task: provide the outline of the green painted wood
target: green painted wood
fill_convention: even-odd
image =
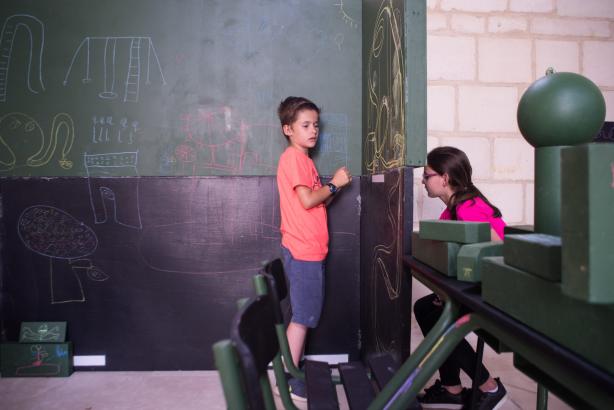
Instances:
[[[427,139],[426,84],[426,4],[426,0],[405,0],[405,22],[404,26],[405,34],[405,49],[406,85],[407,91],[405,95],[406,110],[405,114],[406,134],[406,145],[405,164],[409,166],[424,166],[426,162]]]
[[[0,369],[2,377],[66,377],[71,375],[73,371],[73,347],[71,342],[63,343],[3,343],[0,347]]]
[[[506,264],[517,268],[551,281],[559,282],[561,279],[561,237],[543,234],[513,234],[505,236],[505,242],[503,248],[503,256]]]
[[[445,275],[455,277],[457,268],[457,257],[460,247],[459,243],[451,242],[438,241],[427,239],[422,239],[418,232],[412,232],[412,254],[415,258],[439,271]]]
[[[235,409],[240,410],[248,408],[247,402],[242,380],[239,359],[231,340],[226,339],[216,342],[212,347],[214,357],[215,365],[218,371],[226,402],[228,409]]]
[[[560,235],[561,183],[561,165],[560,154],[563,147],[559,146],[549,146],[547,147],[540,147],[535,149],[535,174],[534,197],[535,221],[535,232],[544,233],[552,235]]]
[[[506,225],[504,228],[504,235],[513,234],[524,234],[533,233],[534,231],[534,226],[532,225]]]
[[[487,242],[491,240],[490,224],[482,222],[454,221],[450,220],[424,220],[419,223],[420,238],[452,242],[456,242],[465,244],[468,243]]]
[[[493,241],[491,242],[483,242],[472,244],[466,244],[460,247],[457,257],[457,267],[456,274],[458,280],[470,282],[481,282],[481,266],[480,262],[482,258],[489,256],[501,256],[503,253],[503,242],[499,241]]]
[[[614,303],[614,253],[613,249],[614,231],[614,144],[593,143],[580,146],[567,148],[562,151],[562,193],[564,200],[562,204],[562,273],[563,291],[570,296],[596,303]]]
[[[569,297],[562,292],[560,283],[552,282],[505,264],[502,257],[489,257],[483,259],[482,297],[487,302],[581,356],[594,365],[614,374],[614,356],[612,352],[614,341],[614,306],[593,304]]]

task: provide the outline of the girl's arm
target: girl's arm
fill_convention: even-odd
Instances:
[[[310,209],[322,203],[331,197],[332,195],[328,186],[323,186],[316,190],[312,190],[306,186],[302,185],[298,185],[295,189],[301,203],[305,209]]]

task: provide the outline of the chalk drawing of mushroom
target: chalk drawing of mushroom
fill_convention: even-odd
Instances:
[[[49,258],[49,266],[51,297],[51,304],[86,301],[81,280],[77,274],[77,270],[85,270],[87,278],[96,281],[105,281],[110,277],[100,269],[92,264],[90,260],[85,257],[93,253],[97,248],[98,240],[93,230],[67,213],[53,206],[35,205],[24,209],[18,221],[18,234],[24,245],[30,250],[38,254]],[[67,261],[71,269],[54,269],[54,265],[59,260]]]

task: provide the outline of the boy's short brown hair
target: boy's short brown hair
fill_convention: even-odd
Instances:
[[[282,126],[292,124],[296,119],[299,112],[303,110],[312,110],[320,114],[320,108],[314,103],[308,99],[303,97],[299,97],[289,96],[281,102],[278,108],[278,115]]]

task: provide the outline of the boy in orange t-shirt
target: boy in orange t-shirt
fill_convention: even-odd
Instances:
[[[290,144],[280,157],[277,173],[277,181],[280,198],[282,247],[284,268],[289,282],[292,318],[287,329],[287,335],[293,362],[297,366],[302,355],[308,328],[315,328],[319,321],[324,299],[324,261],[328,252],[328,235],[326,205],[335,193],[351,181],[351,176],[346,167],[339,168],[327,185],[323,186],[313,162],[309,156],[309,149],[314,148],[317,142],[319,131],[319,117],[320,109],[311,101],[302,97],[288,97],[278,106],[278,113],[284,135]],[[300,380],[293,378],[288,381],[292,391],[293,399],[306,398],[304,383]]]

